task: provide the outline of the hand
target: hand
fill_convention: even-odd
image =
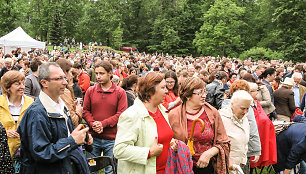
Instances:
[[[90,145],[92,145],[93,141],[93,136],[92,138],[91,134],[88,134],[89,137],[88,140],[87,144]]]
[[[79,102],[77,102],[76,107],[76,112],[80,120],[82,119],[82,113],[83,107],[82,109],[81,100],[79,104]]]
[[[202,153],[197,163],[197,165],[199,168],[203,168],[207,167],[209,163],[212,156],[211,155],[208,151],[206,151]]]
[[[229,161],[229,169],[232,170],[236,170],[236,168],[232,165],[235,164],[231,161]]]
[[[11,138],[20,138],[20,136],[17,132],[16,130],[10,129],[11,130],[6,130],[7,136]]]
[[[150,148],[150,155],[151,157],[155,156],[159,156],[161,153],[163,149],[163,145],[158,143],[157,137],[156,136],[151,147]]]
[[[83,129],[81,128],[85,126],[81,124],[80,124],[73,130],[73,132],[71,134],[72,137],[78,145],[86,143],[85,140],[86,136],[86,132],[88,132],[89,128],[90,127],[87,127]]]
[[[290,174],[291,172],[291,170],[289,169],[285,169],[283,172],[283,174]]]
[[[176,100],[176,102],[180,103],[181,101],[180,97],[179,96]]]
[[[171,149],[175,152],[177,152],[178,144],[177,145],[177,140],[173,140],[175,141],[171,141],[170,144]]]
[[[95,132],[99,133],[99,134],[103,132],[103,127],[101,122],[99,121],[95,121],[93,124],[92,128]]]
[[[254,158],[251,162],[257,163],[260,157],[261,156],[254,156]]]

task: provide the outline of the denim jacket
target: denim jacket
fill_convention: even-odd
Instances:
[[[68,132],[66,124],[66,120],[64,116],[57,112],[55,108],[48,101],[47,95],[45,93],[41,92],[39,96],[32,105],[28,108],[23,117],[17,130],[20,135],[21,143],[21,169],[20,173],[27,174],[38,174],[42,173],[47,174],[68,174],[73,173],[72,168],[72,163],[74,163],[80,173],[89,173],[89,169],[85,158],[81,150],[72,137],[73,136],[68,136]],[[69,132],[72,132],[74,128],[70,115],[67,120]]]

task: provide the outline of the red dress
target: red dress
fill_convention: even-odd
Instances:
[[[158,138],[158,142],[159,144],[163,144],[163,149],[161,153],[156,159],[156,168],[157,174],[164,174],[165,172],[166,163],[168,158],[168,153],[170,145],[171,140],[173,137],[173,132],[170,126],[158,108],[156,112],[157,113],[153,113],[149,112],[150,115],[154,120],[156,124],[157,128]]]
[[[193,145],[195,153],[192,157],[193,163],[195,167],[196,165],[196,164],[200,157],[202,153],[206,151],[211,148],[212,148],[214,137],[214,132],[211,126],[211,124],[207,115],[205,111],[203,111],[203,113],[198,117],[203,120],[205,127],[205,128],[202,134],[200,131],[202,128],[201,124],[197,122],[194,129],[194,134],[193,138],[194,140]],[[190,137],[191,130],[193,122],[194,121],[188,118],[187,119],[188,137]]]
[[[254,106],[253,108],[258,128],[261,144],[261,155],[259,160],[257,163],[251,162],[250,164],[251,168],[268,166],[269,165],[276,164],[277,162],[277,151],[276,140],[275,129],[273,124],[269,118],[268,118],[258,100],[254,100],[257,102],[257,107]],[[252,160],[255,158],[253,157],[250,159]]]

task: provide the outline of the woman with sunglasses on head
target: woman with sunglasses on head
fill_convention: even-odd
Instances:
[[[162,105],[169,111],[177,106],[181,103],[181,100],[179,96],[178,95],[178,80],[175,72],[171,71],[169,71],[165,73],[165,78],[166,86],[168,91],[165,97],[164,101]]]
[[[207,93],[206,88],[206,84],[201,79],[194,77],[186,79],[181,85],[179,91],[179,95],[183,103],[169,112],[169,120],[174,134],[173,138],[183,141],[187,143],[191,130],[192,124],[195,119],[202,119],[205,126],[204,132],[202,134],[200,131],[202,127],[201,124],[196,124],[194,130],[194,142],[193,146],[195,153],[192,157],[193,163],[193,170],[195,174],[200,173],[213,173],[224,174],[228,173],[228,169],[229,143],[230,143],[220,116],[217,110],[205,101]]]

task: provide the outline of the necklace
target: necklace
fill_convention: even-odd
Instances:
[[[195,113],[191,113],[187,111],[185,112],[189,115],[192,115],[193,116],[197,114],[201,111],[202,107],[196,112]]]

